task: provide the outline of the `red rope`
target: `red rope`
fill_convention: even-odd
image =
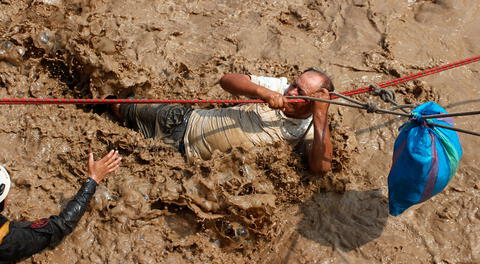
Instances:
[[[392,80],[378,84],[377,84],[380,88],[384,88],[396,85],[409,81],[444,71],[476,62],[480,60],[480,56],[476,56],[474,57],[452,63],[436,67],[420,72],[402,77]],[[360,88],[344,92],[341,94],[348,96],[364,93],[372,91],[372,87],[366,86]],[[332,99],[337,97],[332,96]]]
[[[264,103],[264,100],[254,99],[238,99],[240,100],[226,99],[200,100],[189,100],[187,99],[183,100],[175,99],[171,100],[165,99],[59,99],[37,98],[0,98],[0,105],[5,104],[15,105],[24,104],[112,104],[116,103],[127,104],[143,103],[141,104],[162,103]],[[402,77],[378,84],[379,87],[384,88],[395,85],[444,71],[469,64],[480,60],[480,56],[476,56],[471,58],[448,64],[436,67],[420,72]],[[343,92],[342,94],[348,96],[364,93],[372,91],[372,87],[367,86]],[[305,102],[301,99],[289,99],[288,102]],[[336,96],[332,96],[332,100],[338,97]]]
[[[238,100],[232,99],[220,99],[208,100],[168,99],[54,99],[32,98],[5,98],[0,100],[0,104],[10,104],[14,105],[21,104],[112,104],[116,103],[125,104],[139,104],[168,103],[264,103],[264,101],[259,99],[242,99]],[[289,102],[303,102],[306,100],[300,99],[289,99]]]

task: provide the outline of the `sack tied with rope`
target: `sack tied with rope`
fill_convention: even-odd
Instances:
[[[389,202],[389,210],[390,214],[395,216],[400,214],[413,205],[426,201],[443,190],[455,174],[462,155],[462,150],[459,139],[456,132],[448,129],[428,125],[432,122],[448,126],[453,128],[453,118],[445,118],[423,119],[422,115],[444,114],[448,112],[434,102],[427,102],[417,107],[412,111],[413,117],[406,123],[399,128],[400,133],[395,142],[392,166],[388,178]]]

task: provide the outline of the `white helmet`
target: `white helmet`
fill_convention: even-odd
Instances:
[[[0,165],[0,203],[4,201],[9,192],[11,183],[10,181],[10,177],[8,173],[4,167]]]

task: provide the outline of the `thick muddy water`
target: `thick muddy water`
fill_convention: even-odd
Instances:
[[[443,193],[395,218],[388,215],[387,180],[394,140],[404,119],[335,106],[330,106],[330,123],[334,148],[333,171],[319,178],[308,174],[304,159],[293,147],[283,144],[262,147],[254,150],[235,149],[228,153],[215,153],[213,160],[190,163],[172,147],[157,140],[145,139],[138,133],[124,127],[100,107],[65,105],[4,106],[0,116],[0,161],[10,172],[14,183],[5,215],[11,219],[35,219],[58,213],[86,177],[87,154],[91,151],[98,157],[112,148],[118,148],[124,158],[122,167],[102,184],[76,230],[58,246],[29,258],[21,263],[392,263],[480,263],[480,172],[479,137],[460,134],[465,154],[455,177]],[[125,98],[133,94],[144,98],[189,99],[233,98],[216,84],[223,73],[232,72],[293,78],[310,65],[323,69],[332,75],[337,90],[343,91],[386,80],[480,54],[480,5],[477,0],[303,0],[281,1],[92,0],[1,0],[0,8],[0,98],[103,98],[109,95]],[[394,87],[400,103],[435,101],[453,112],[480,108],[480,66],[478,62]],[[477,116],[455,118],[457,127],[480,131]],[[356,99],[380,102],[373,95],[358,95]],[[219,107],[215,105],[193,105],[205,108]]]

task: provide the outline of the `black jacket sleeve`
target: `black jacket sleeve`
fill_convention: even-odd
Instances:
[[[55,246],[67,235],[71,233],[76,226],[83,215],[89,202],[95,192],[97,184],[93,179],[89,178],[82,186],[75,196],[66,206],[59,215],[52,216],[48,219],[42,219],[32,222],[10,222],[9,231],[8,235],[4,237],[2,244],[0,244],[0,263],[7,263],[25,258],[39,252],[48,247]]]

